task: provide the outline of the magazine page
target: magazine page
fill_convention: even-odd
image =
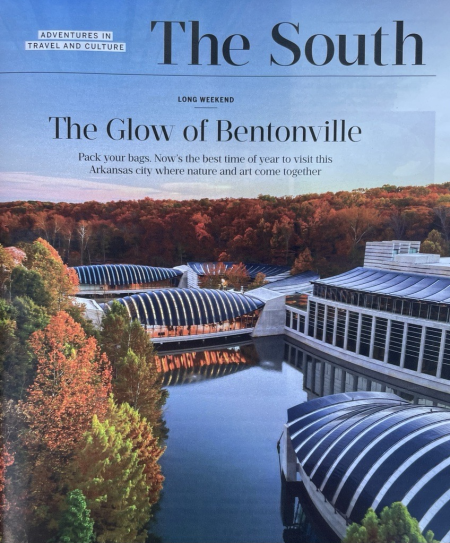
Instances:
[[[0,7],[0,263],[3,394],[1,474],[3,537],[5,543],[63,542],[259,543],[341,541],[351,523],[361,523],[370,507],[379,515],[385,506],[402,503],[385,514],[416,517],[415,532],[433,531],[436,541],[450,541],[450,491],[446,476],[450,363],[450,283],[449,86],[448,5],[444,0],[379,2],[313,0],[270,2],[129,1],[5,0]],[[413,430],[429,440],[411,444],[388,440],[378,421],[430,405],[430,424],[443,430],[435,447],[422,425]],[[345,541],[360,541],[356,524]],[[358,427],[360,414],[368,417],[367,428]]]

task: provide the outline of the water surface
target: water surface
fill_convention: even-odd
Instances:
[[[164,380],[170,391],[165,414],[169,435],[166,452],[160,461],[166,478],[156,524],[152,531],[160,536],[163,543],[285,543],[315,542],[329,543],[331,536],[324,528],[324,523],[304,497],[287,499],[285,494],[282,498],[277,445],[290,407],[320,395],[357,390],[372,390],[394,392],[416,403],[448,405],[450,398],[433,398],[428,390],[411,389],[411,385],[391,382],[382,374],[370,374],[354,367],[350,368],[337,359],[322,358],[319,352],[314,353],[280,337],[265,338],[244,344],[161,356],[161,366],[166,369]]]
[[[251,346],[253,356],[249,364],[241,364],[239,370],[214,379],[201,379],[188,381],[182,386],[171,386],[165,416],[169,432],[166,452],[161,460],[166,479],[156,531],[166,543],[276,543],[282,541],[283,526],[280,513],[280,478],[277,449],[276,445],[284,424],[288,407],[307,400],[303,388],[303,375],[296,369],[282,361],[282,344],[279,344],[280,352],[277,360],[270,360]]]

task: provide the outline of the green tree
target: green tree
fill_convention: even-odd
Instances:
[[[81,490],[76,489],[67,493],[65,507],[59,523],[58,537],[56,539],[56,543],[91,543],[94,539],[94,533],[93,529],[94,523],[90,516],[90,511],[87,507],[86,500]]]
[[[436,230],[432,230],[428,235],[425,241],[421,245],[421,252],[424,253],[438,254],[442,256],[446,255],[448,252],[448,247],[445,240],[440,232]]]
[[[78,283],[78,277],[75,270],[68,268],[63,262],[57,251],[45,240],[39,238],[31,245],[26,246],[27,259],[26,260],[27,267],[31,270],[36,271],[42,278],[49,300],[47,306],[49,310],[52,314],[69,307],[73,304],[69,296],[77,293]]]
[[[129,334],[130,318],[128,313],[126,307],[117,301],[113,301],[102,320],[102,326],[100,339],[101,349],[105,352],[113,367],[115,369],[121,358],[125,356],[129,347]]]
[[[157,371],[154,348],[141,324],[136,320],[131,322],[125,307],[118,302],[114,302],[102,322],[102,328],[100,338],[101,347],[107,355],[113,367],[113,392],[117,403],[126,402],[139,412],[141,416],[147,419],[153,429],[153,435],[161,441],[167,433],[162,417],[162,409],[167,399],[167,391],[162,389],[162,375]]]
[[[145,418],[141,417],[137,410],[132,408],[128,403],[123,403],[118,406],[111,398],[109,404],[109,412],[107,417],[111,424],[122,434],[123,438],[131,440],[133,447],[138,456],[138,462],[142,466],[146,484],[148,489],[148,498],[150,504],[155,504],[158,500],[164,478],[161,473],[161,469],[158,461],[165,449],[159,445],[157,440],[153,435],[153,430],[151,426]]]
[[[4,370],[7,364],[8,359],[14,354],[17,348],[18,342],[16,334],[17,329],[17,325],[15,321],[15,313],[10,305],[4,300],[0,299],[0,351],[1,377],[4,378]]]
[[[11,276],[11,295],[13,298],[17,296],[26,296],[33,300],[38,305],[45,307],[49,306],[51,298],[45,287],[44,282],[41,276],[37,271],[18,266],[13,269]]]
[[[10,283],[11,277],[12,272],[15,266],[14,260],[11,254],[0,244],[0,295],[7,298],[8,288]]]
[[[84,435],[84,447],[80,448],[74,460],[72,485],[81,490],[86,497],[87,503],[91,511],[98,543],[144,543],[146,536],[145,526],[150,516],[150,504],[148,498],[148,489],[143,467],[139,461],[139,455],[134,449],[132,440],[127,438],[108,420],[101,422],[94,416],[91,429]]]
[[[368,510],[361,524],[353,523],[348,529],[345,537],[341,543],[439,543],[434,538],[433,532],[429,531],[423,536],[418,521],[411,516],[407,508],[400,502],[395,502],[389,507],[385,507],[381,513],[379,518],[372,508]]]
[[[4,320],[4,313],[0,308],[0,328],[6,327],[4,336],[9,342],[9,348],[1,349],[4,368],[4,391],[6,399],[21,399],[32,380],[35,367],[35,356],[28,342],[32,333],[43,328],[48,324],[49,318],[45,309],[36,304],[30,297],[18,297],[13,300],[12,304],[8,304],[9,324]]]

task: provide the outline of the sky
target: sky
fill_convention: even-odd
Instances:
[[[149,197],[181,199],[194,198],[253,197],[259,194],[286,195],[376,187],[384,184],[419,185],[449,181],[450,108],[448,99],[450,54],[448,35],[450,6],[446,0],[429,2],[381,0],[370,4],[357,1],[306,0],[271,2],[264,0],[230,0],[226,2],[154,0],[3,0],[0,6],[0,200],[101,201]],[[56,50],[25,50],[26,42],[40,42],[38,32],[45,30],[113,32],[113,43],[125,44],[126,52],[62,50],[63,40],[54,40]],[[404,21],[404,36],[417,33],[423,41],[423,65],[413,65],[415,38],[407,38],[404,45],[404,66],[395,65],[396,21]],[[198,21],[199,35],[212,34],[218,39],[218,65],[211,65],[209,38],[200,41],[198,66],[192,63],[193,22]],[[344,66],[339,62],[338,35],[346,36],[348,62],[357,58],[357,35],[365,35],[365,65]],[[164,65],[163,22],[151,27],[151,21],[172,21],[172,65]],[[325,127],[335,123],[340,137],[345,122],[346,141],[324,142]],[[374,63],[374,34],[382,27],[382,67]],[[79,140],[74,127],[68,140],[66,122],[61,120],[59,139],[56,135],[56,118],[64,118],[81,126]],[[306,127],[307,141],[292,141],[293,127]],[[277,43],[271,34],[278,23],[280,36],[290,42]],[[170,137],[155,140],[152,124],[159,135],[164,125]],[[279,141],[267,141],[269,124],[275,137],[277,126]],[[201,97],[226,98],[226,102],[201,102]],[[226,62],[227,42],[231,47],[229,59],[239,67]],[[251,126],[257,126],[255,141],[250,141]],[[300,53],[297,62],[287,44]],[[263,130],[265,142],[258,141]]]

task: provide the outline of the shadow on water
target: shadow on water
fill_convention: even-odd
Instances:
[[[163,497],[151,530],[154,534],[148,543],[333,543],[337,540],[317,513],[301,482],[290,483],[280,482],[276,445],[279,434],[286,419],[286,409],[311,398],[334,393],[365,390],[393,392],[417,404],[450,406],[449,395],[435,395],[431,390],[418,388],[398,381],[388,381],[384,375],[369,372],[299,344],[281,335],[253,340],[248,338],[239,344],[215,345],[158,353],[165,386],[171,388],[165,417],[170,431],[166,452],[162,459],[163,472],[166,478]]]
[[[378,372],[373,371],[334,357],[325,355],[318,350],[306,347],[292,340],[284,341],[284,360],[304,374],[304,389],[307,393],[309,400],[328,395],[346,392],[367,391],[393,393],[414,404],[430,406],[450,407],[450,395],[428,388],[422,387],[411,382],[402,381]]]
[[[319,521],[313,505],[303,485],[300,481],[294,482],[287,482],[282,474],[281,479],[281,488],[280,511],[284,528],[283,531],[283,543],[338,543],[339,541],[335,534],[322,522]]]

